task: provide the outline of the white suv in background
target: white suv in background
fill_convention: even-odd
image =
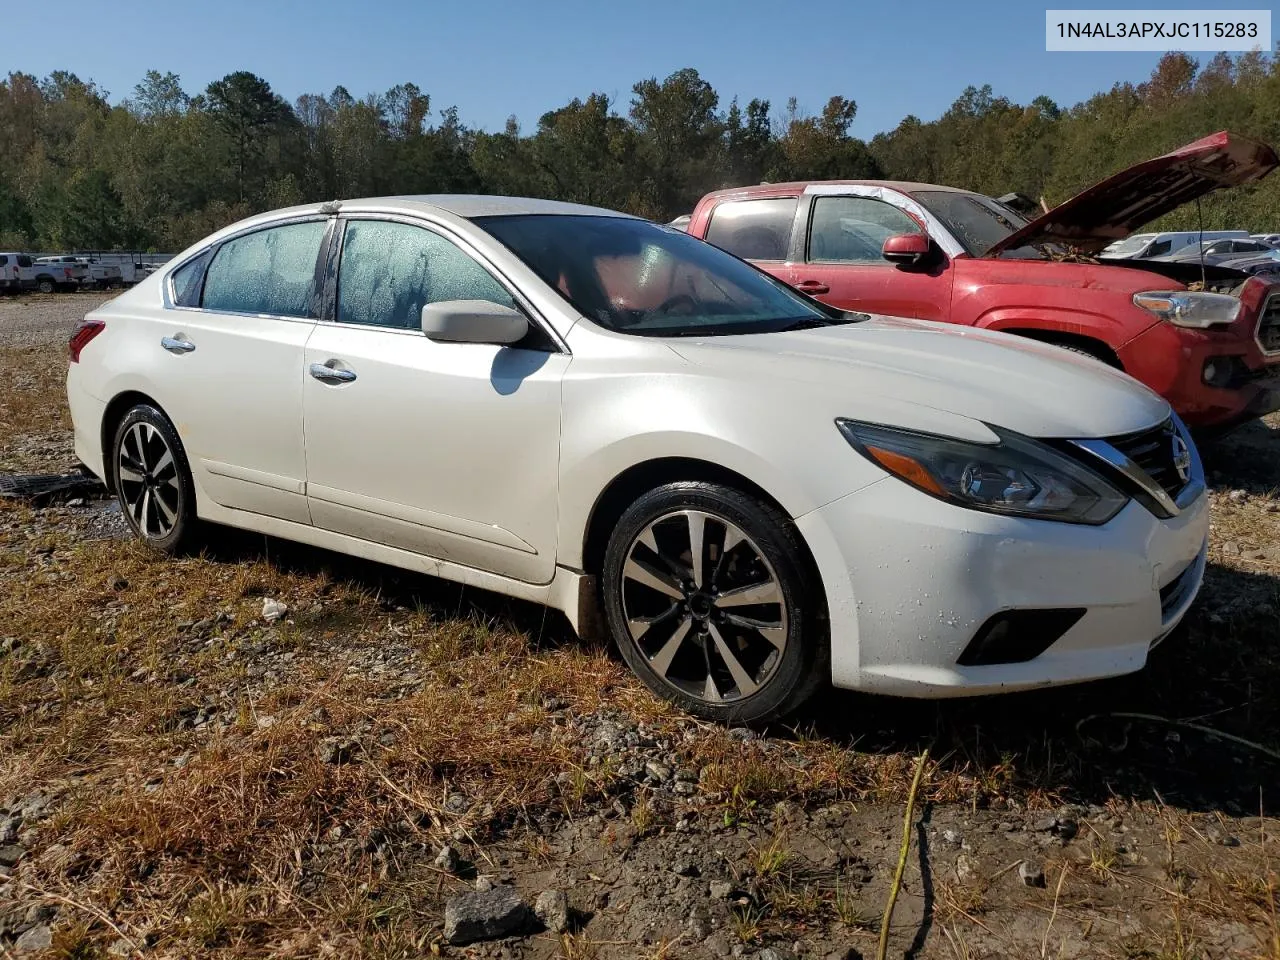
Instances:
[[[31,290],[36,284],[33,260],[28,254],[16,252],[0,252],[0,291],[13,292]]]

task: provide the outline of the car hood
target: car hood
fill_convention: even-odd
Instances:
[[[1083,191],[994,245],[984,256],[998,256],[1001,252],[1039,243],[1062,243],[1093,254],[1176,208],[1220,188],[1236,186],[1262,178],[1280,164],[1276,151],[1267,144],[1221,131],[1186,145],[1169,153],[1131,166]]]
[[[933,322],[875,316],[867,321],[802,331],[667,341],[675,352],[689,362],[746,382],[795,382],[795,391],[815,391],[828,395],[835,415],[940,433],[942,424],[962,418],[1002,427],[1037,438],[1096,438],[1120,435],[1150,428],[1169,416],[1168,403],[1140,383],[1097,360],[1012,335]]]

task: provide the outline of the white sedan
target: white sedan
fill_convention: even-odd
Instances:
[[[581,634],[603,623],[629,665],[655,691],[702,717],[734,722],[771,720],[795,709],[821,684],[924,698],[1007,691],[1135,672],[1190,606],[1203,578],[1208,511],[1200,462],[1187,432],[1158,395],[1096,360],[1000,333],[834,311],[682,231],[606,210],[541,200],[427,195],[296,207],[240,221],[187,250],[132,290],[92,311],[71,339],[68,390],[78,456],[116,493],[135,534],[164,551],[188,546],[201,520],[263,532],[546,604],[562,611]]]

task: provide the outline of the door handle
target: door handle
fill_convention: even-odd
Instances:
[[[348,383],[357,379],[357,374],[353,370],[337,368],[329,365],[338,362],[330,359],[327,364],[314,363],[310,365],[309,372],[312,377],[322,382],[330,384]]]
[[[829,292],[829,286],[821,281],[817,280],[801,280],[796,283],[796,288],[805,293],[810,294],[824,294]]]
[[[185,338],[177,338],[165,336],[161,338],[160,343],[163,348],[172,353],[177,354],[189,353],[196,349],[196,345]]]

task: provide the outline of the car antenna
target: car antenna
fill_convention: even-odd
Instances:
[[[1203,222],[1201,198],[1197,197],[1196,201],[1197,207],[1197,214],[1199,230],[1198,243],[1200,253],[1201,279],[1201,290],[1207,289],[1207,284],[1205,262],[1205,250],[1203,240]]]

